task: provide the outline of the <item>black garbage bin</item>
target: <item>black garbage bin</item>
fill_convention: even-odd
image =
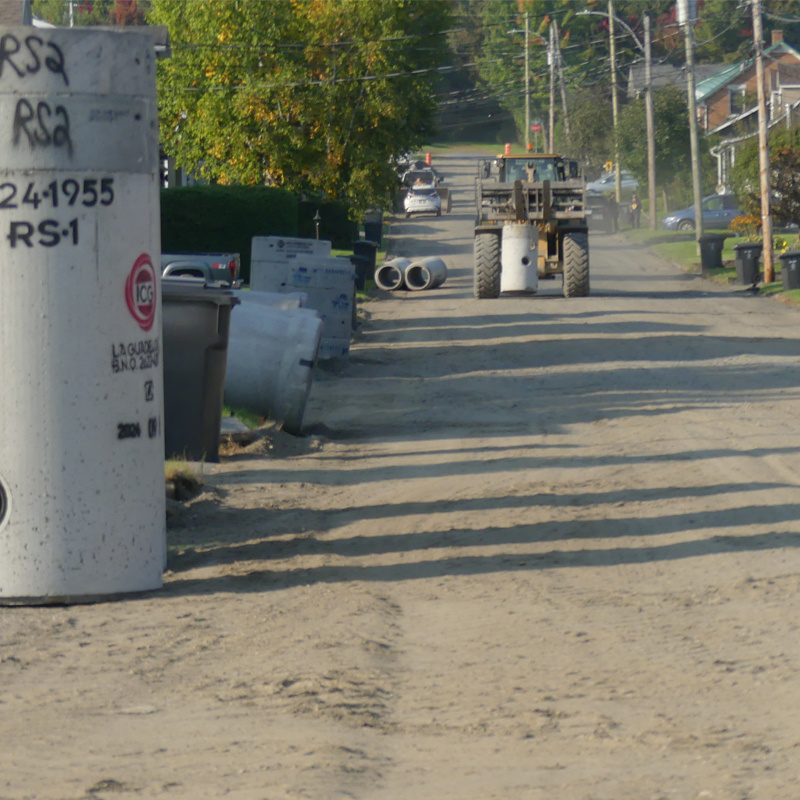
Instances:
[[[738,282],[745,285],[751,285],[756,284],[759,280],[760,274],[759,261],[763,245],[758,242],[743,242],[734,245],[736,274]]]
[[[382,243],[383,212],[379,210],[365,212],[363,224],[365,240],[375,242],[379,247]]]
[[[701,262],[701,270],[705,273],[712,269],[721,269],[723,265],[722,262],[722,251],[727,234],[723,233],[710,233],[700,237],[699,242]]]
[[[800,289],[800,251],[796,250],[792,250],[781,254],[779,257],[781,262],[781,275],[784,290]]]
[[[166,456],[215,462],[219,460],[219,445],[231,310],[239,301],[225,284],[191,277],[162,278],[164,394],[164,432]]]
[[[376,264],[376,255],[378,248],[378,243],[364,239],[353,241],[352,245],[354,255],[366,258],[368,263],[366,279],[374,280],[374,272]]]
[[[374,265],[370,270],[370,261],[366,256],[353,254],[349,259],[355,270],[355,286],[357,290],[362,291],[366,288],[366,280],[371,271],[371,274],[374,279]]]

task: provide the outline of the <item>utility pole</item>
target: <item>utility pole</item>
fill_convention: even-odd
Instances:
[[[759,177],[760,181],[764,274],[764,283],[768,284],[774,282],[774,260],[771,213],[770,208],[770,171],[768,141],[768,128],[764,79],[763,54],[763,36],[761,0],[752,0],[753,27],[756,56],[756,67],[758,106]]]
[[[526,144],[526,152],[531,150],[531,143],[530,138],[531,130],[530,107],[530,73],[529,64],[530,40],[529,28],[530,16],[528,11],[526,11],[524,17],[525,24],[524,29],[524,39],[525,53],[524,57],[525,79],[525,122],[526,132],[525,136]]]
[[[554,53],[556,57],[562,106],[563,120],[567,149],[569,148],[571,136],[568,110],[566,86],[563,61],[561,52],[559,31],[557,23],[554,19],[552,25],[554,32]]]
[[[554,137],[555,123],[555,81],[554,32],[553,25],[551,25],[548,33],[549,37],[548,52],[549,77],[550,81],[549,86],[549,148],[550,152],[555,152],[555,141]]]
[[[648,194],[650,214],[650,227],[654,232],[657,228],[655,149],[654,119],[652,73],[650,15],[644,14],[645,54],[645,89],[647,140],[648,186]]]
[[[614,151],[615,173],[615,194],[617,203],[621,202],[621,179],[618,128],[618,118],[619,114],[617,84],[615,28],[614,0],[608,0],[608,10],[610,45],[611,75]]]
[[[688,0],[683,0],[684,12],[684,28],[686,52],[687,86],[687,92],[692,170],[693,193],[695,213],[695,233],[699,252],[699,242],[704,233],[702,210],[702,202],[699,146],[697,122],[694,69],[694,49],[693,30],[694,18],[690,12]]]

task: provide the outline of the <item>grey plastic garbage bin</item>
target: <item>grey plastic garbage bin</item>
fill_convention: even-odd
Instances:
[[[231,310],[239,301],[231,290],[216,282],[207,282],[200,278],[180,277],[162,279],[164,390],[164,423],[165,455],[197,460],[219,461],[219,445]]]
[[[781,275],[784,290],[800,289],[800,250],[793,250],[780,254],[781,268]]]
[[[737,281],[742,284],[748,285],[752,285],[758,282],[760,276],[759,261],[763,245],[758,242],[744,242],[734,245]]]
[[[720,269],[723,267],[722,258],[722,251],[727,234],[721,233],[711,233],[700,237],[699,242],[702,272],[707,272],[711,269]]]

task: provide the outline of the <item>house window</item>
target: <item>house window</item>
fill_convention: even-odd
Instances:
[[[732,85],[728,87],[730,107],[729,116],[737,116],[745,111],[745,86],[741,85]]]

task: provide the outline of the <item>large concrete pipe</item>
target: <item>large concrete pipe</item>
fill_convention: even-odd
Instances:
[[[241,302],[231,317],[225,387],[225,401],[230,407],[247,409],[281,423],[286,431],[295,434],[300,433],[321,339],[323,323],[316,311],[302,308],[290,310],[275,308],[248,297],[249,291],[240,294]]]
[[[411,291],[418,291],[436,288],[445,282],[447,275],[447,268],[445,262],[437,257],[429,257],[415,260],[406,267],[404,276],[406,285]]]
[[[142,29],[0,28],[3,68],[0,74],[0,160],[2,166],[0,260],[3,269],[0,305],[0,603],[36,604],[84,601],[161,587],[166,554],[160,270],[159,154],[153,35]]]
[[[241,302],[246,301],[285,310],[297,309],[306,307],[308,302],[308,297],[305,293],[299,292],[284,293],[274,292],[244,290],[233,290],[234,296]]]
[[[505,224],[502,230],[501,259],[501,273],[500,292],[535,293],[538,289],[538,270],[537,247],[538,239],[534,239],[532,235],[533,227],[528,223],[513,222]]]
[[[409,259],[405,258],[395,258],[385,262],[375,269],[375,283],[380,288],[389,291],[399,290],[405,287],[405,269],[411,263]]]

